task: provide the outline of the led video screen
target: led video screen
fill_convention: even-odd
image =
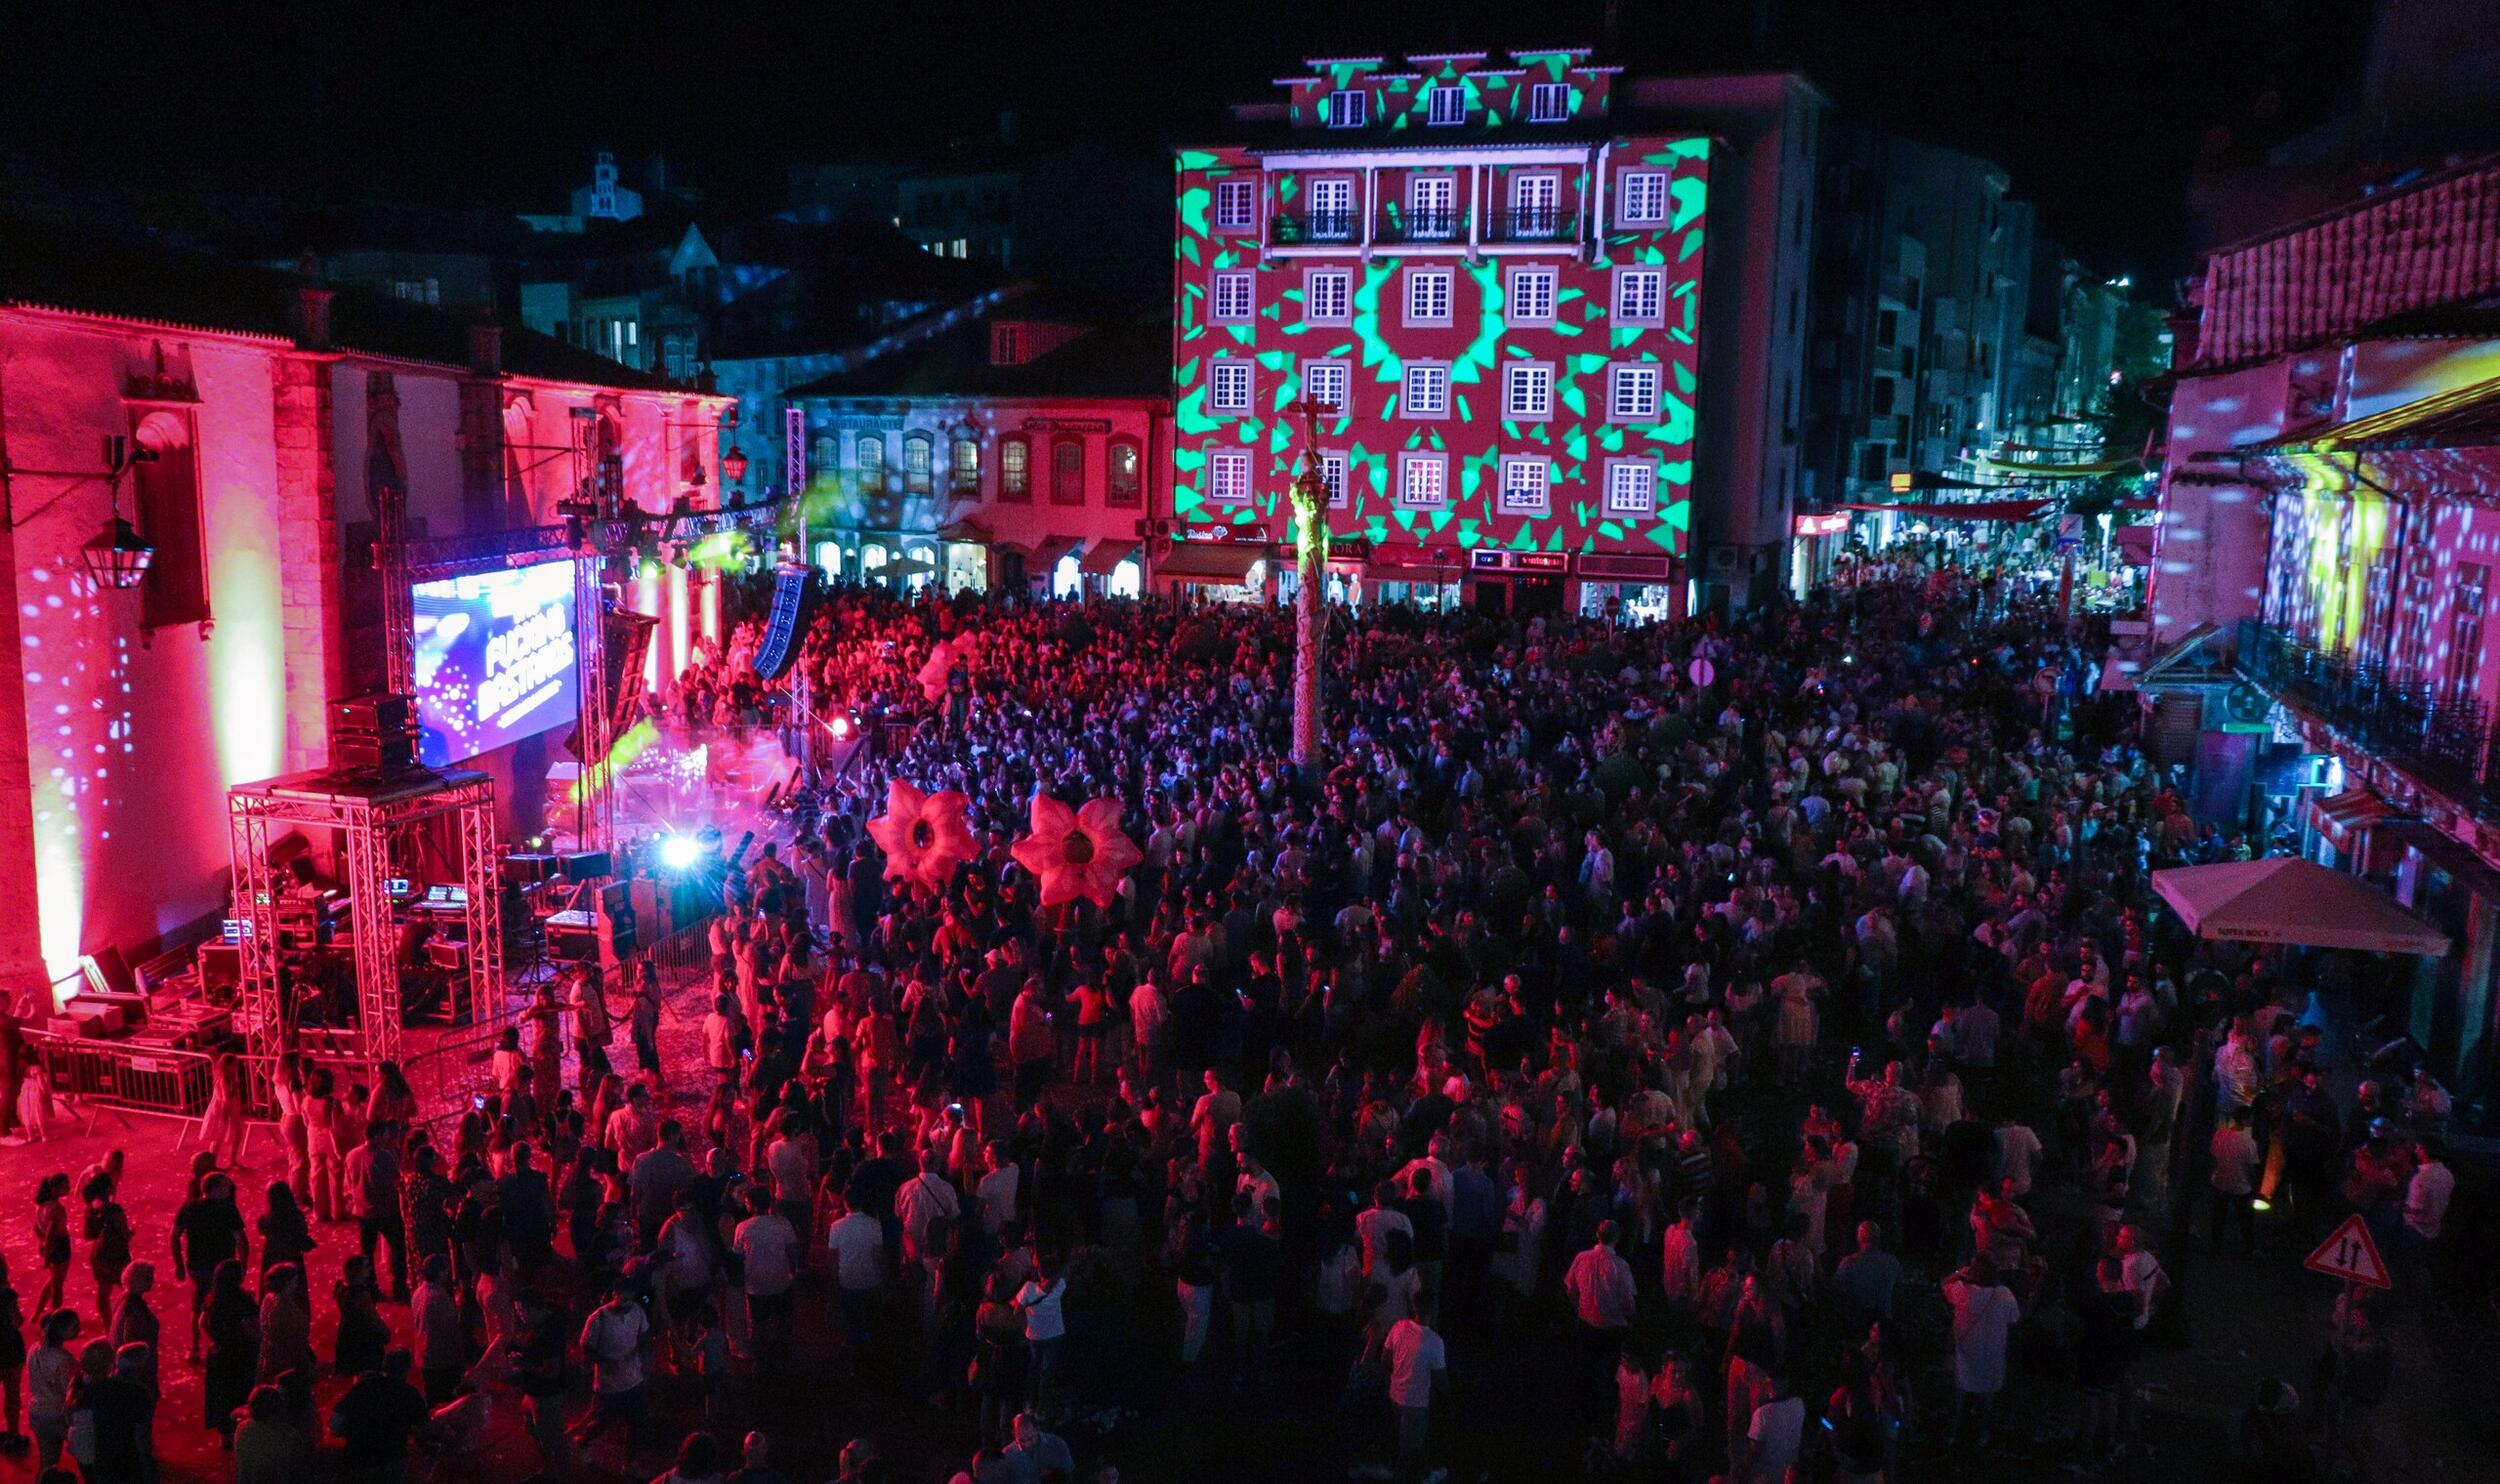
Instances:
[[[422,583],[414,585],[414,674],[421,729],[420,758],[428,767],[451,765],[577,718],[578,688],[575,660],[575,563],[561,560]]]

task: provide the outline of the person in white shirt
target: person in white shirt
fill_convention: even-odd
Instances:
[[[2414,1144],[2418,1163],[2407,1187],[2403,1212],[2402,1254],[2399,1266],[2405,1281],[2425,1306],[2436,1307],[2437,1291],[2431,1251],[2440,1236],[2455,1186],[2455,1176],[2440,1158],[2435,1141],[2421,1140]]]
[[[923,1153],[921,1173],[901,1186],[895,1197],[895,1213],[903,1227],[908,1255],[915,1258],[927,1250],[931,1224],[941,1217],[951,1221],[960,1215],[960,1201],[953,1186],[944,1176],[944,1156],[935,1150]]]
[[[836,1282],[838,1310],[852,1364],[856,1367],[869,1339],[869,1321],[874,1305],[874,1297],[883,1279],[884,1251],[882,1223],[864,1210],[852,1210],[840,1192],[828,1194],[829,1223],[826,1240]]]
[[[1397,1418],[1397,1456],[1401,1473],[1412,1478],[1426,1442],[1430,1405],[1436,1393],[1446,1396],[1448,1391],[1445,1344],[1441,1336],[1419,1320],[1409,1316],[1390,1327],[1381,1345],[1389,1368],[1389,1396]]]
[[[630,1281],[619,1278],[609,1300],[589,1316],[579,1339],[579,1349],[592,1368],[593,1413],[572,1428],[573,1440],[586,1446],[600,1433],[617,1424],[625,1430],[624,1452],[630,1457],[646,1407],[644,1362],[651,1328]]]
[[[1047,1406],[1058,1367],[1059,1352],[1063,1348],[1065,1332],[1062,1304],[1067,1280],[1049,1273],[1038,1251],[1034,1255],[1030,1277],[1013,1301],[1024,1316],[1026,1337],[1031,1356],[1030,1379],[1032,1404],[1038,1409]]]
[[[1771,1398],[1756,1406],[1748,1423],[1741,1453],[1744,1464],[1737,1476],[1747,1484],[1786,1484],[1801,1458],[1807,1412],[1803,1399],[1792,1395],[1786,1377],[1774,1372],[1770,1380]]]
[[[1951,1366],[1956,1395],[1946,1448],[1951,1452],[1957,1445],[1966,1413],[1976,1412],[1980,1447],[1986,1448],[1997,1395],[2005,1385],[2008,1338],[2020,1312],[2019,1301],[1983,1261],[1945,1278],[1941,1289],[1953,1312]]]
[[[1638,1289],[1629,1263],[1617,1252],[1618,1228],[1612,1220],[1600,1222],[1593,1244],[1575,1257],[1566,1272],[1564,1284],[1576,1321],[1573,1327],[1582,1380],[1575,1388],[1584,1407],[1601,1406],[1606,1398],[1605,1378],[1611,1371],[1634,1316]]]
[[[1410,1245],[1413,1237],[1413,1226],[1408,1217],[1397,1208],[1398,1194],[1394,1184],[1383,1180],[1375,1188],[1373,1205],[1357,1215],[1355,1224],[1361,1248],[1363,1273],[1371,1278],[1381,1264],[1389,1233],[1393,1230],[1404,1230]]]
[[[1996,1156],[1996,1174],[1998,1178],[2012,1182],[2013,1193],[2018,1196],[2028,1193],[2032,1185],[2035,1163],[2043,1151],[2037,1134],[2011,1116],[2001,1119],[1995,1132]]]
[[[2209,1146],[2213,1167],[2209,1180],[2213,1191],[2212,1244],[2218,1252],[2224,1244],[2226,1221],[2237,1217],[2245,1254],[2254,1254],[2254,1211],[2252,1200],[2255,1188],[2255,1174],[2263,1156],[2242,1115],[2233,1114],[2216,1131]]]
[[[731,1246],[743,1263],[743,1281],[751,1326],[760,1358],[786,1356],[793,1301],[791,1292],[802,1257],[801,1241],[794,1226],[779,1209],[757,1192],[756,1213],[737,1225]]]
[[[975,1187],[974,1199],[983,1227],[994,1236],[1014,1222],[1020,1194],[1021,1168],[1009,1155],[1004,1144],[994,1140],[984,1150],[985,1172]]]

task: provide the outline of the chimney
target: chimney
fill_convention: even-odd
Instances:
[[[302,349],[325,350],[332,347],[331,308],[334,290],[309,283],[297,286],[294,313],[295,338]]]
[[[487,378],[499,377],[503,371],[501,351],[502,327],[494,322],[479,322],[468,325],[468,353],[470,370],[477,376]]]

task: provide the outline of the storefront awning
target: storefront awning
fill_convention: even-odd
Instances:
[[[2390,805],[2365,789],[2351,789],[2331,797],[2314,799],[2309,804],[2309,821],[2339,849],[2352,849],[2352,831],[2389,814]]]
[[[1109,577],[1123,561],[1132,560],[1138,549],[1138,542],[1129,538],[1098,538],[1088,549],[1080,562],[1080,571],[1088,575]]]
[[[1240,584],[1267,554],[1265,547],[1251,544],[1191,543],[1182,545],[1155,564],[1154,575],[1192,582],[1220,584]]]
[[[935,536],[938,541],[948,543],[988,545],[992,539],[992,533],[983,523],[974,519],[966,518],[949,522],[938,529]]]
[[[1924,504],[1846,503],[1837,508],[1853,511],[1889,512],[1909,518],[1954,521],[2027,521],[2040,515],[2053,502],[2038,499]]]
[[[2152,885],[2195,935],[2209,939],[2446,956],[2452,941],[2363,881],[2293,856],[2155,870]]]
[[[1062,536],[1048,536],[1038,543],[1027,558],[1027,572],[1038,575],[1046,575],[1054,571],[1061,558],[1073,551],[1081,544],[1081,538]]]

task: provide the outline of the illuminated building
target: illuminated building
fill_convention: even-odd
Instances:
[[[576,408],[593,411],[628,498],[656,510],[685,494],[706,505],[719,484],[712,422],[722,405],[530,332],[470,324],[384,293],[338,292],[282,275],[0,219],[0,441],[10,519],[0,537],[7,663],[0,671],[0,988],[32,989],[76,970],[78,955],[112,945],[135,964],[227,916],[228,786],[326,764],[328,702],[383,688],[383,597],[373,558],[375,490],[387,482],[404,490],[411,536],[449,542],[552,521],[571,484],[567,449]],[[132,438],[152,456],[121,481],[120,507],[157,550],[147,582],[136,592],[95,591],[75,561],[107,509],[100,450],[106,437]],[[534,832],[546,768],[562,756],[560,727],[480,757],[518,834]],[[656,645],[651,671],[665,681],[685,656]]]
[[[1236,107],[1239,140],[1177,152],[1174,283],[1175,473],[1170,523],[1154,563],[1158,585],[1198,581],[1244,594],[1290,587],[1292,432],[1281,409],[1306,397],[1341,409],[1320,424],[1335,586],[1344,596],[1548,611],[1675,612],[1698,581],[1706,601],[1755,602],[1782,575],[1798,466],[1795,442],[1817,96],[1795,77],[1629,79],[1578,50],[1318,59],[1279,83],[1282,101]]]
[[[2410,1002],[2388,1026],[2429,1048],[2443,1078],[2474,1080],[2493,1040],[2500,919],[2500,660],[2488,608],[2500,550],[2500,317],[2484,306],[2500,289],[2500,156],[2473,162],[2211,254],[2193,290],[2172,397],[2151,610],[2158,635],[2177,644],[2235,648],[2237,690],[2202,696],[2155,686],[2157,703],[2204,722],[2196,743],[2200,791],[2226,819],[2242,813],[2252,785],[2273,798],[2314,859],[2383,879],[2459,944],[2448,960],[2423,965]]]
[[[1169,326],[1160,312],[1097,323],[1034,297],[784,394],[807,420],[809,556],[837,580],[868,580],[910,590],[1008,591],[1031,596],[1140,595],[1146,581],[1148,512],[1168,507],[1172,406],[1167,390]]]

